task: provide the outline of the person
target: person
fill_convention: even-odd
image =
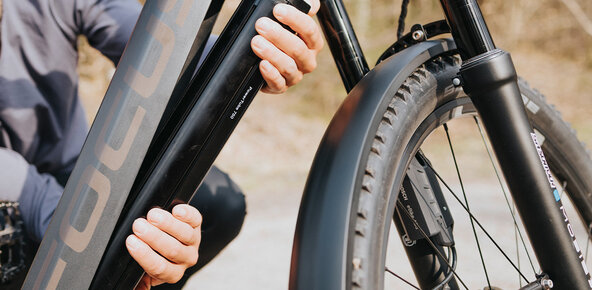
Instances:
[[[18,201],[31,248],[37,247],[45,231],[82,146],[88,129],[78,95],[77,56],[77,39],[79,35],[85,35],[90,43],[117,65],[142,6],[135,0],[0,0],[0,200]],[[133,233],[125,242],[131,256],[147,271],[138,287],[144,289],[164,283],[177,283],[169,287],[180,288],[189,276],[208,262],[239,233],[245,213],[244,195],[228,175],[213,167],[189,205],[178,205],[170,212],[155,208],[133,223]],[[282,4],[275,5],[273,13],[278,22],[267,18],[258,19],[255,26],[259,34],[252,39],[251,48],[261,59],[260,70],[266,82],[263,91],[269,93],[282,93],[302,79],[303,75],[315,69],[317,54],[324,45],[320,30],[312,18],[319,9],[319,0],[310,0],[311,12],[307,15],[290,6]],[[289,26],[297,35],[283,28],[279,23]]]

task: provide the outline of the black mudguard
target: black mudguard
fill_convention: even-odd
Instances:
[[[381,118],[390,100],[407,77],[418,67],[430,59],[454,50],[455,46],[453,40],[435,40],[420,43],[410,47],[385,60],[371,71],[355,86],[334,116],[325,134],[314,159],[304,192],[297,223],[293,248],[290,281],[290,289],[349,289],[348,279],[350,274],[349,265],[348,235],[353,197],[360,190],[364,168],[360,165],[365,163],[378,122],[374,118]]]

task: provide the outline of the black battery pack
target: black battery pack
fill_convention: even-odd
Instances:
[[[129,289],[135,286],[143,272],[139,266],[131,257],[125,247],[125,240],[131,231],[133,221],[146,214],[149,209],[156,207],[168,209],[179,203],[186,203],[193,195],[252,100],[264,83],[259,68],[260,59],[252,52],[250,45],[251,39],[257,34],[255,30],[255,21],[262,17],[273,18],[272,11],[274,6],[279,3],[291,4],[307,14],[310,6],[302,0],[243,0],[239,6],[202,65],[191,81],[182,97],[167,109],[173,112],[160,126],[157,136],[152,143],[118,222],[91,288],[96,289]]]

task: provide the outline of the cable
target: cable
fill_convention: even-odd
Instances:
[[[403,35],[405,28],[405,19],[407,15],[407,8],[410,1],[408,0],[403,0],[401,7],[401,12],[399,16],[397,32],[397,39],[400,39]]]

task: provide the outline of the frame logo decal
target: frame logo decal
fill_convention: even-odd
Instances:
[[[547,162],[541,147],[537,139],[537,135],[534,133],[530,133],[532,139],[537,151],[542,165],[545,172],[550,185],[554,190],[554,194],[557,201],[559,196],[559,195],[556,188],[554,180]]]

